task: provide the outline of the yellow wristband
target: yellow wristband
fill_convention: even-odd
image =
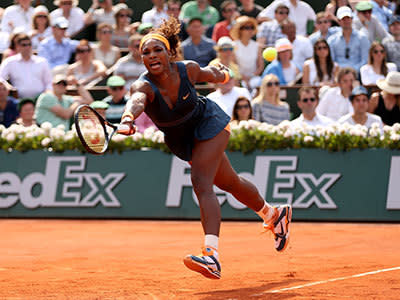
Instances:
[[[132,121],[135,119],[133,115],[130,111],[124,111],[123,116],[122,114],[121,120],[125,118],[125,117],[129,117]]]
[[[228,71],[224,70],[223,71],[225,77],[223,81],[222,83],[221,81],[221,84],[225,84],[226,83],[230,80],[230,76]]]

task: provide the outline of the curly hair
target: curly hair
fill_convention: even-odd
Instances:
[[[168,20],[164,20],[161,26],[156,29],[152,29],[151,33],[157,33],[165,37],[168,41],[170,45],[170,51],[173,57],[176,57],[178,52],[177,49],[179,48],[180,42],[178,35],[180,31],[180,25],[179,21],[175,18],[171,16]]]

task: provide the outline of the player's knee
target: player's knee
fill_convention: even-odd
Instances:
[[[211,193],[213,192],[213,183],[205,176],[197,175],[192,173],[191,175],[191,179],[194,191],[195,191],[196,195]]]

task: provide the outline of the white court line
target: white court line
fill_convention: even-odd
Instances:
[[[278,293],[280,292],[293,290],[316,285],[343,280],[354,278],[362,277],[375,274],[392,271],[400,270],[400,266],[398,267],[389,268],[385,269],[382,269],[374,271],[348,276],[336,278],[320,281],[313,282],[302,285],[279,289],[276,290],[266,291],[262,293],[263,294],[270,293]],[[262,294],[260,294],[257,294],[252,296],[258,296]]]

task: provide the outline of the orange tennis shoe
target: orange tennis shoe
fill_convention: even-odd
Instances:
[[[217,258],[214,255],[214,249],[210,247],[202,247],[202,254],[196,256],[194,255],[188,255],[184,258],[184,262],[185,266],[194,271],[198,272],[204,276],[211,279],[221,279],[221,268]]]

